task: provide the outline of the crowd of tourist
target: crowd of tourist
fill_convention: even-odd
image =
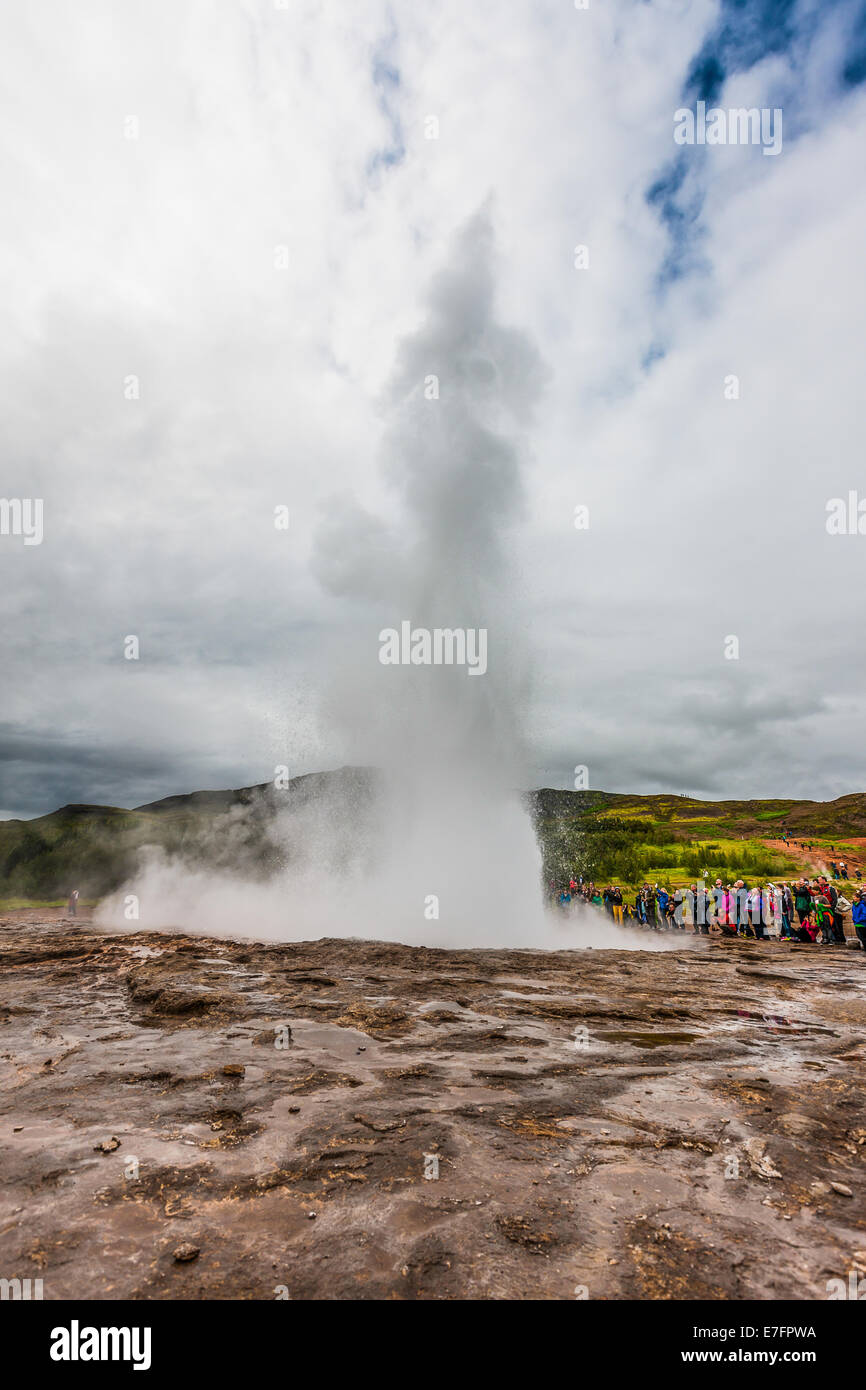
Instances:
[[[831,879],[824,876],[750,887],[741,879],[725,885],[719,877],[711,886],[706,881],[671,890],[660,885],[645,883],[635,891],[616,885],[599,886],[591,881],[573,877],[559,888],[553,885],[553,895],[563,911],[576,902],[585,902],[601,910],[616,924],[654,931],[690,931],[696,935],[709,935],[712,930],[724,935],[828,945],[846,945],[845,920],[849,920],[862,949],[866,951],[866,890],[843,883],[851,893],[850,901]],[[840,878],[836,863],[832,865],[835,878]],[[857,881],[863,875],[856,869]]]

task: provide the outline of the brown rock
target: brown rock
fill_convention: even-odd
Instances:
[[[190,1262],[196,1259],[200,1253],[200,1248],[188,1242],[182,1244],[175,1249],[174,1254],[174,1258],[175,1262],[183,1263]]]

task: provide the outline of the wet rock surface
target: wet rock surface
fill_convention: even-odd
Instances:
[[[441,951],[343,939],[269,945],[145,932],[113,935],[43,910],[0,919],[0,1276],[42,1278],[45,1298],[393,1299],[480,1298],[825,1299],[828,1281],[861,1269],[866,1241],[865,956],[855,951],[686,938],[674,951]]]

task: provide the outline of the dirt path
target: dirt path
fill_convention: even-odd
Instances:
[[[821,873],[832,881],[833,875],[830,866],[830,856],[821,847],[817,847],[811,852],[796,847],[792,844],[786,845],[783,839],[766,839],[761,841],[767,848],[783,853],[801,866],[808,877],[813,877]],[[848,869],[852,871],[857,868],[863,869],[865,837],[846,837],[844,843],[856,847],[853,853],[846,853],[844,861]],[[848,881],[857,882],[856,878],[852,877]],[[842,855],[836,855],[837,862]]]
[[[809,852],[788,844],[782,839],[765,839],[760,842],[770,849],[782,853],[802,867],[805,876],[812,878],[819,874],[832,878],[829,862],[821,858],[817,851]]]
[[[42,1277],[45,1298],[402,1299],[518,1298],[813,1299],[866,1260],[866,957],[852,950],[689,938],[673,951],[440,951],[361,941],[260,944],[142,932],[120,936],[30,914],[0,923],[0,1166],[0,1268],[6,1277]],[[186,1263],[173,1258],[183,1244],[200,1252]]]

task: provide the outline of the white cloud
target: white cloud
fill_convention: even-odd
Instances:
[[[290,739],[298,772],[352,754],[316,723],[320,646],[359,611],[324,593],[309,566],[316,528],[353,498],[389,523],[395,508],[379,469],[383,393],[401,337],[419,325],[426,287],[457,227],[491,196],[501,317],[531,334],[552,374],[532,436],[528,521],[518,535],[535,653],[536,703],[529,720],[537,778],[568,786],[574,763],[589,762],[595,785],[640,791],[690,780],[715,793],[832,795],[866,785],[856,733],[862,725],[862,544],[823,533],[825,498],[866,486],[860,454],[864,97],[830,95],[842,30],[827,26],[804,70],[780,55],[728,81],[723,104],[760,104],[782,85],[794,101],[780,158],[741,148],[692,150],[690,186],[703,197],[692,237],[705,268],[660,288],[670,237],[645,191],[674,158],[673,119],[689,64],[718,16],[714,4],[497,4],[253,3],[223,6],[88,2],[8,11],[1,23],[8,75],[0,99],[5,220],[0,282],[7,313],[0,360],[7,429],[0,495],[45,497],[45,544],[24,551],[2,543],[5,666],[1,720],[16,740],[51,729],[61,749],[7,764],[0,804],[28,813],[63,800],[127,800],[267,777]],[[141,754],[125,798],[110,766],[125,745]],[[125,633],[142,635],[140,670],[121,665]],[[573,531],[573,508],[591,505],[591,531]],[[724,662],[721,642],[739,633],[741,662]],[[290,532],[272,530],[276,503],[291,507]],[[722,378],[740,376],[741,400],[723,401]],[[573,269],[575,244],[590,246],[590,270]],[[123,399],[127,375],[140,377],[140,400]],[[123,138],[126,117],[141,121],[138,139]],[[439,139],[424,139],[427,116],[438,117]],[[287,269],[274,268],[275,248],[286,246]]]

